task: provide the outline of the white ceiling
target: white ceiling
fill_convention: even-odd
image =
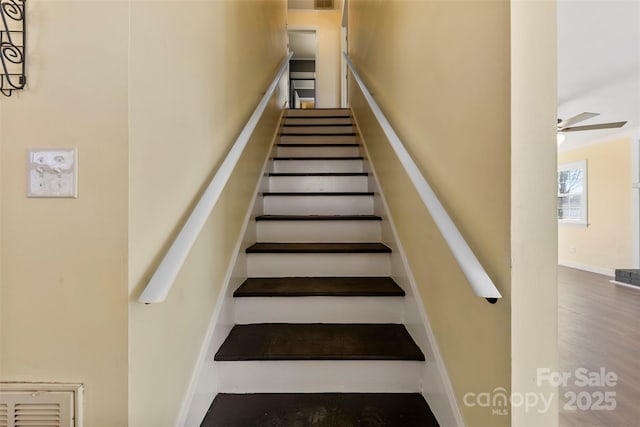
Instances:
[[[583,112],[592,112],[602,114],[579,124],[583,125],[619,121],[629,121],[624,127],[619,129],[572,132],[566,133],[566,140],[560,147],[564,151],[578,146],[640,129],[640,0],[558,0],[558,117],[565,119]]]

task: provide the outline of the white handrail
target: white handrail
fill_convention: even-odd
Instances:
[[[138,299],[139,302],[148,304],[163,302],[166,298],[191,249],[217,202],[253,132],[289,63],[292,53],[289,53],[280,66],[276,75],[260,102],[237,138],[228,154],[214,176],[169,249],[142,293]]]
[[[487,298],[489,302],[495,303],[497,298],[502,297],[498,290],[459,231],[432,189],[409,154],[363,82],[347,54],[342,52],[352,74],[374,114],[387,138],[415,187],[422,200],[461,268],[476,295],[482,297]]]

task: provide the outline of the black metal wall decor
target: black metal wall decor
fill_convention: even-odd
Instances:
[[[26,83],[25,68],[26,46],[26,0],[0,0],[0,16],[2,21],[0,29],[0,58],[2,67],[0,70],[0,92],[6,96],[11,96],[13,91],[23,89]]]

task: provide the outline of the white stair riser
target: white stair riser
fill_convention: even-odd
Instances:
[[[306,136],[288,136],[280,136],[280,143],[287,143],[310,144],[335,144],[342,143],[351,144],[356,143],[355,136],[316,136],[312,135]]]
[[[292,118],[286,118],[284,124],[287,125],[321,125],[334,124],[336,125],[341,124],[352,124],[352,120],[348,117],[342,118]]]
[[[290,254],[258,253],[260,254],[247,254],[247,269],[249,277],[338,277],[343,276],[347,277],[362,276],[388,276],[390,272],[390,259],[389,254],[379,253],[336,253],[302,254],[298,253]]]
[[[314,117],[337,116],[350,117],[350,110],[346,109],[288,109],[285,115],[287,117]]]
[[[402,323],[403,303],[403,298],[397,297],[258,297],[234,298],[235,308],[235,320],[237,324],[268,323],[325,323],[329,321],[333,323]]]
[[[421,370],[425,362],[405,361],[244,361],[240,362],[214,362],[217,366],[220,392],[234,393],[323,392],[420,392]]]
[[[327,173],[332,172],[336,173],[353,172],[363,172],[363,160],[273,160],[273,172],[278,173]]]
[[[368,176],[293,176],[275,177],[273,176],[269,178],[269,191],[274,192],[323,192],[327,191],[332,192],[366,192],[368,189]]]
[[[360,152],[359,147],[355,146],[314,146],[306,143],[304,147],[295,147],[277,146],[277,156],[282,157],[349,157],[360,156]]]
[[[257,240],[261,242],[285,242],[296,243],[331,242],[378,242],[381,238],[381,226],[379,221],[354,221],[327,220],[323,221],[257,221]]]
[[[310,196],[299,195],[295,196],[265,196],[263,202],[265,214],[275,214],[310,215],[315,214],[319,215],[360,214],[373,214],[373,196]]]
[[[347,134],[355,132],[353,126],[294,126],[290,127],[286,127],[282,129],[282,133],[320,134]]]

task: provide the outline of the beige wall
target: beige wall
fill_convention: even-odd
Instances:
[[[160,1],[132,3],[131,16],[130,107],[130,207],[129,211],[130,253],[129,285],[130,289],[129,392],[129,425],[139,427],[174,424],[223,282],[224,277],[282,107],[274,100],[221,197],[165,303],[151,306],[140,305],[135,301],[188,212],[207,179],[221,162],[268,86],[285,55],[286,43],[284,1]]]
[[[33,1],[29,2],[30,45],[27,89],[11,98],[0,97],[1,197],[0,381],[76,382],[85,383],[85,426],[155,426],[174,425],[236,240],[281,110],[282,97],[276,94],[203,232],[165,304],[143,307],[135,299],[208,178],[216,169],[266,89],[286,51],[285,1]],[[26,199],[26,149],[78,147],[80,196],[76,199]]]
[[[379,177],[449,373],[467,426],[510,426],[509,416],[492,416],[490,408],[462,406],[462,398],[468,392],[491,392],[495,387],[510,387],[510,169],[509,129],[510,101],[509,2],[349,1],[349,51],[354,62],[398,134],[504,296],[498,304],[492,305],[474,295],[402,168],[386,142],[355,85],[349,86],[350,100]]]
[[[505,415],[492,415],[492,407],[468,407],[462,403],[466,392],[492,392],[497,386],[520,393],[543,392],[547,398],[556,390],[536,387],[536,367],[557,367],[556,303],[555,162],[555,2],[436,2],[353,0],[349,4],[349,53],[385,114],[504,296],[494,307],[474,296],[353,82],[350,86],[350,101],[373,160],[452,381],[466,426],[557,426],[557,402],[552,399],[550,410],[540,413],[512,407]],[[533,202],[535,208],[522,209],[525,193],[527,206]],[[546,29],[540,38],[540,28]]]
[[[340,106],[340,39],[341,11],[300,11],[288,10],[287,22],[290,27],[312,27],[317,29],[318,49],[316,61],[317,87],[317,93],[316,108],[336,108]]]
[[[10,98],[1,97],[0,135],[2,159],[1,194],[2,207],[1,240],[2,278],[0,300],[0,381],[75,382],[85,383],[85,426],[124,426],[127,422],[127,129],[127,74],[128,12],[126,3],[113,1],[33,1],[29,2],[29,39],[28,88]],[[62,148],[77,147],[79,159],[79,197],[75,199],[26,199],[26,161],[28,148]]]
[[[558,365],[557,285],[556,166],[557,147],[556,140],[557,71],[556,58],[556,5],[554,1],[537,2],[513,0],[511,5],[511,374],[512,393],[518,396],[543,396],[549,403],[547,408],[542,403],[531,409],[524,405],[514,406],[510,412],[513,427],[554,427],[558,425],[558,390],[546,382],[539,382],[537,373],[540,367],[555,371]]]
[[[588,190],[588,227],[558,224],[558,258],[560,263],[600,271],[611,271],[617,268],[631,268],[633,260],[632,253],[632,196],[630,186],[632,181],[631,172],[631,137],[624,137],[566,152],[561,152],[558,157],[559,164],[587,160]]]

